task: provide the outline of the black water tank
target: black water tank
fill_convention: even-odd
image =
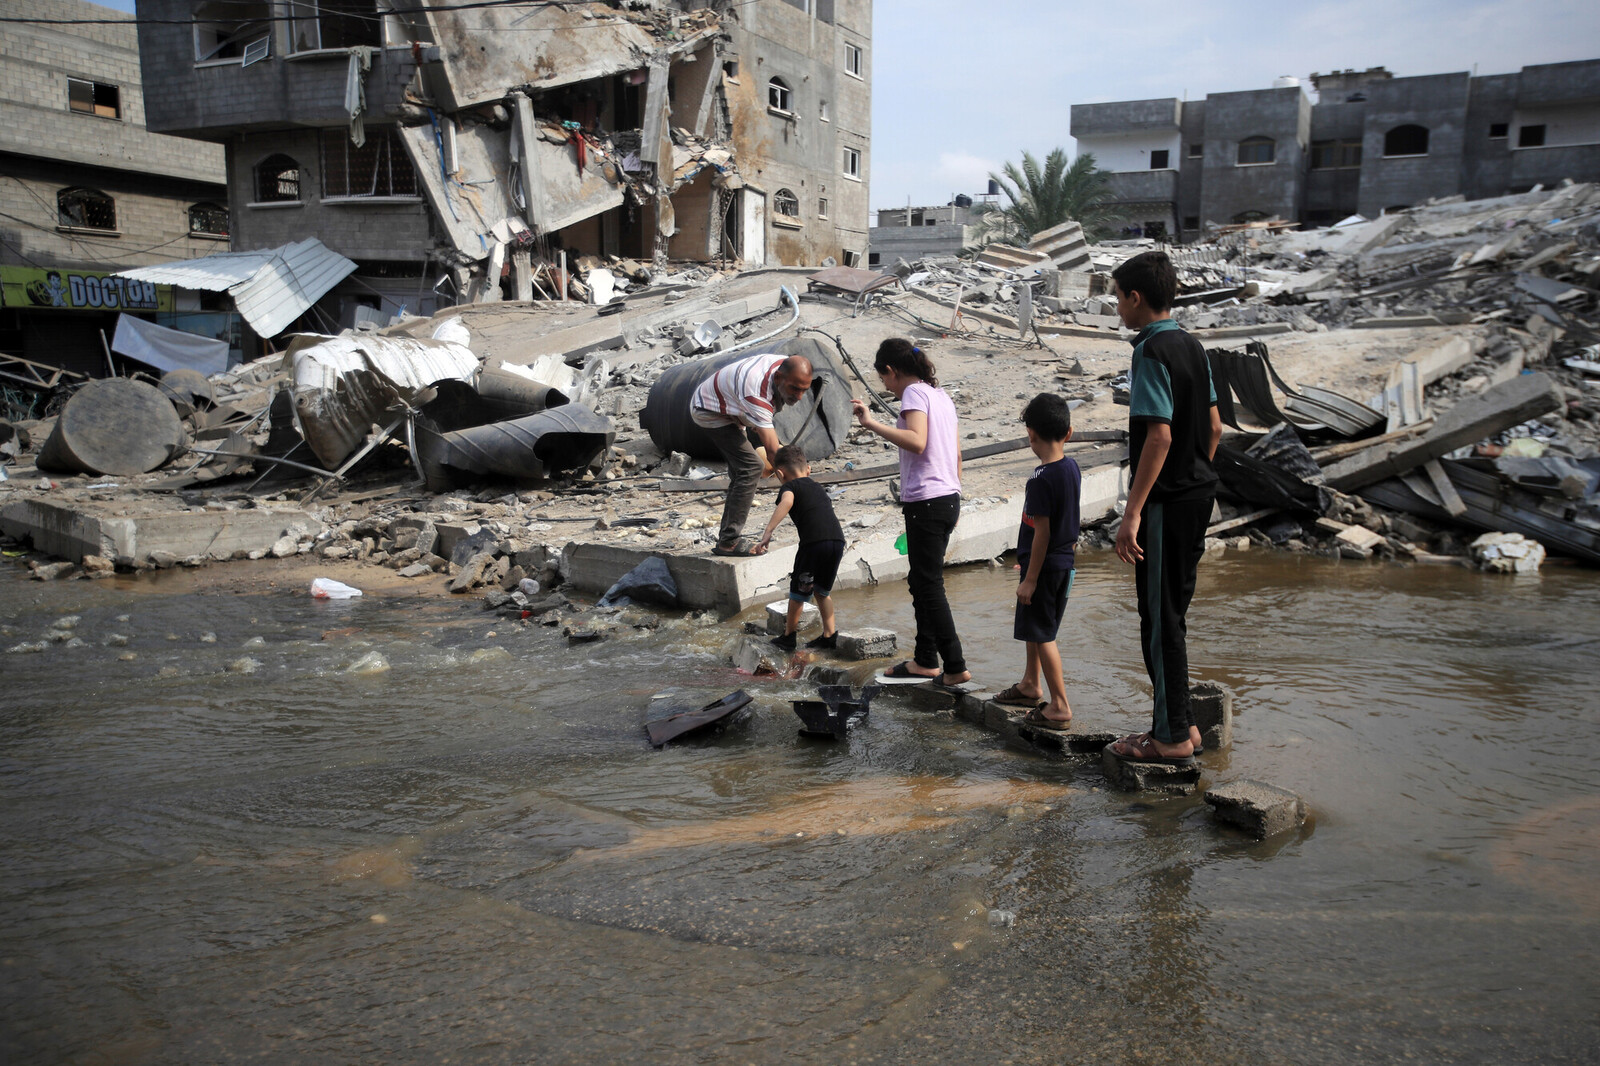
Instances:
[[[954,199],[954,205],[959,208],[967,208],[971,207],[973,200],[971,196],[964,194],[958,194]]]
[[[811,361],[814,373],[813,389],[797,404],[786,406],[773,418],[777,435],[783,444],[799,444],[812,462],[830,456],[844,442],[852,423],[849,381],[835,351],[810,337],[792,339],[761,349],[767,353],[804,356]],[[663,455],[677,450],[698,459],[721,460],[722,456],[704,430],[693,423],[689,408],[694,391],[708,376],[731,363],[761,352],[742,351],[681,364],[665,371],[652,386],[639,421]],[[808,424],[807,418],[820,402],[821,408]],[[826,380],[826,385],[819,389],[816,382]],[[796,439],[803,424],[806,430]]]

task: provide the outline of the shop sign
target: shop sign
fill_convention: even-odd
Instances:
[[[171,311],[174,305],[172,286],[133,280],[99,272],[30,267],[0,266],[0,303],[7,308],[114,311]]]

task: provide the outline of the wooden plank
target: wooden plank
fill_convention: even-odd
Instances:
[[[1221,533],[1243,527],[1261,519],[1279,513],[1281,508],[1264,508],[1213,524],[1206,529],[1205,536],[1213,537]]]
[[[1453,516],[1458,517],[1466,512],[1466,505],[1459,495],[1438,461],[1434,459],[1424,464],[1423,469],[1439,496],[1445,510]]]
[[[1320,465],[1358,453],[1372,447],[1417,436],[1432,426],[1432,418],[1390,433],[1357,441],[1349,441],[1310,450],[1312,457]]]

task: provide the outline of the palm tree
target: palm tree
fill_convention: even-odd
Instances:
[[[1025,244],[1035,234],[1069,220],[1077,220],[1084,228],[1086,239],[1092,243],[1109,236],[1111,223],[1119,219],[1118,211],[1108,202],[1110,178],[1108,173],[1097,169],[1092,153],[1080,153],[1070,166],[1063,148],[1056,148],[1047,155],[1042,171],[1038,161],[1028,151],[1023,151],[1021,169],[1008,161],[1002,175],[990,173],[1010,202],[1006,206],[982,205],[975,209],[980,216],[981,244],[997,240]]]

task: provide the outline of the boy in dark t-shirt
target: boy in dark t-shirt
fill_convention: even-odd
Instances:
[[[831,591],[845,547],[842,529],[825,490],[809,477],[810,465],[801,447],[792,444],[778,449],[773,464],[782,481],[775,510],[754,550],[755,555],[767,552],[773,533],[787,514],[794,522],[801,538],[792,569],[785,634],[771,643],[784,651],[796,649],[798,624],[804,603],[815,595],[823,627],[822,635],[806,643],[808,649],[829,649],[837,646],[837,629]]]
[[[1026,644],[1026,665],[1022,680],[996,695],[996,702],[1030,707],[1024,722],[1045,729],[1066,730],[1073,715],[1065,691],[1057,635],[1075,573],[1075,547],[1079,534],[1081,473],[1075,460],[1064,456],[1063,447],[1072,434],[1070,408],[1059,395],[1039,394],[1027,406],[1022,414],[1030,445],[1040,463],[1027,483],[1017,546],[1017,561],[1021,571],[1014,618],[1014,637]]]
[[[1169,318],[1176,291],[1176,274],[1165,252],[1145,252],[1128,259],[1113,272],[1119,314],[1128,328],[1137,330],[1130,372],[1130,488],[1116,543],[1117,556],[1134,565],[1143,655],[1153,687],[1152,731],[1121,738],[1110,747],[1113,753],[1129,760],[1191,764],[1201,741],[1190,711],[1185,622],[1218,480],[1211,463],[1221,436],[1221,422],[1204,347]]]

